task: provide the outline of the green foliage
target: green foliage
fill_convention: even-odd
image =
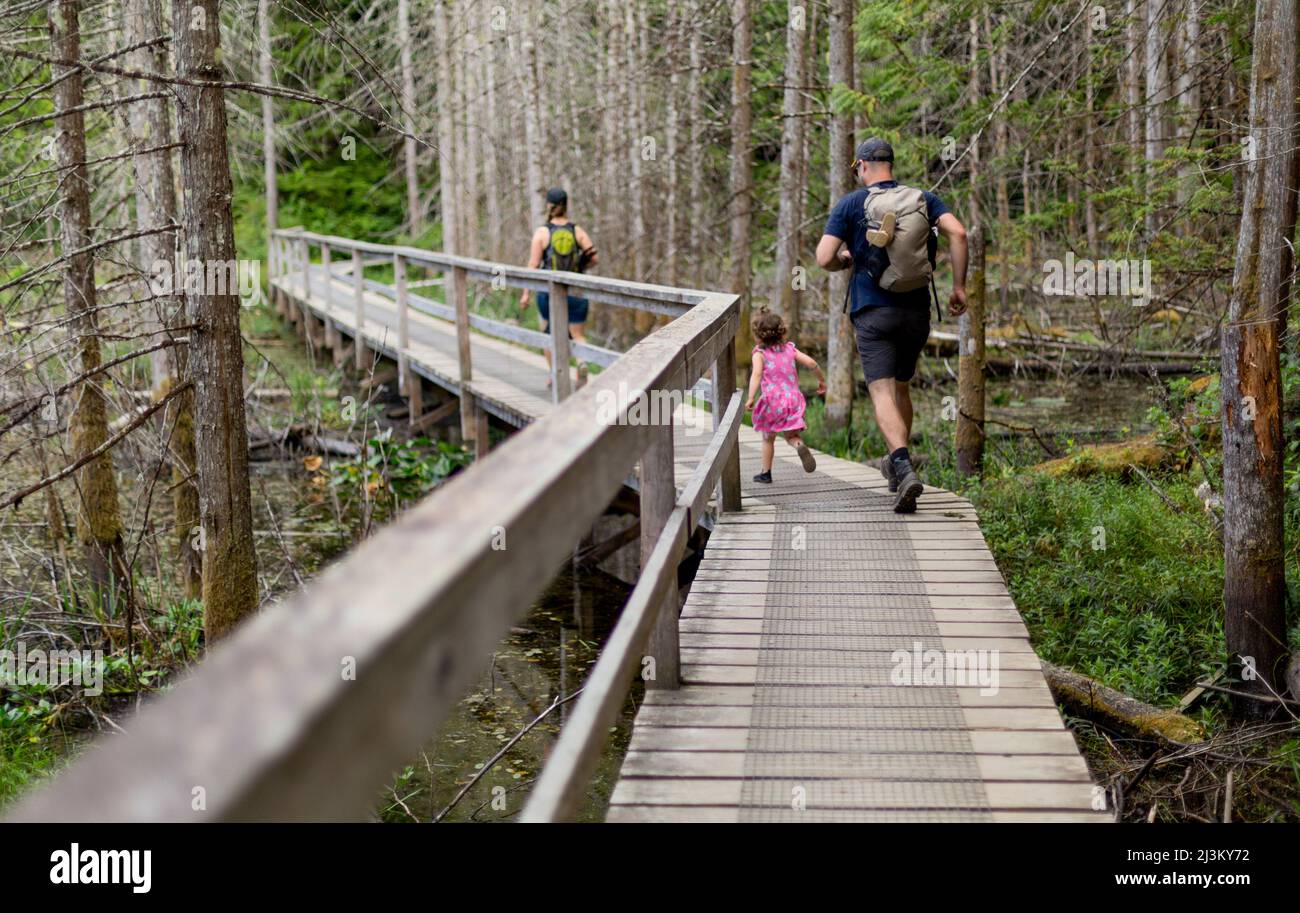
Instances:
[[[332,467],[332,484],[360,492],[363,488],[371,496],[383,490],[399,503],[413,501],[430,491],[442,481],[473,461],[469,450],[440,441],[433,443],[426,436],[409,441],[395,440],[389,428],[367,442],[361,456],[354,460],[335,463]]]
[[[1175,513],[1151,487],[1112,478],[1062,479],[1019,473],[969,486],[965,491],[979,510],[982,529],[1033,636],[1036,649],[1045,658],[1080,671],[1143,700],[1167,704],[1217,664],[1223,650],[1222,611],[1222,549],[1188,480],[1172,476],[1161,480],[1162,490],[1180,509]]]

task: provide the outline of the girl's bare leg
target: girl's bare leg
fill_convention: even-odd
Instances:
[[[775,440],[775,434],[767,433],[764,436],[762,448],[762,471],[769,472],[772,468],[774,460]]]
[[[806,446],[799,431],[784,432],[784,437],[791,446],[796,449],[802,464],[806,472],[813,472],[816,467],[816,460],[810,449]]]

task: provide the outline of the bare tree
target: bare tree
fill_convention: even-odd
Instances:
[[[782,113],[780,194],[776,243],[775,273],[773,279],[772,309],[785,318],[792,338],[798,338],[799,299],[792,281],[800,249],[800,227],[803,217],[803,176],[800,165],[804,155],[805,119],[802,115],[803,78],[806,65],[808,38],[807,5],[797,0],[789,0],[786,27],[786,53]]]
[[[416,106],[410,18],[410,0],[398,0],[397,15],[398,40],[401,77],[402,122],[406,135],[403,139],[403,162],[406,187],[407,226],[409,234],[418,235],[423,229],[423,214],[420,202],[417,168],[417,153],[414,117]],[[266,98],[263,105],[269,105],[270,99]],[[267,0],[261,0],[264,7]]]
[[[213,279],[236,263],[231,206],[233,191],[228,160],[227,128],[220,49],[219,0],[193,0],[173,5],[173,36],[179,80],[176,84],[187,261],[202,265],[206,279],[200,292],[187,295],[191,318],[190,369],[195,389],[197,465],[204,550],[202,591],[205,630],[209,643],[227,634],[258,606],[258,585],[253,537],[243,379],[243,361],[238,290]]]
[[[851,279],[851,272],[845,270],[831,273],[827,331],[827,384],[825,422],[829,430],[845,428],[850,423],[853,392],[853,364],[856,348],[851,322],[843,307]],[[830,81],[832,85],[853,86],[853,0],[830,0],[828,25]],[[848,166],[854,154],[853,115],[832,113],[829,146],[829,185],[832,204],[854,188],[853,175]]]
[[[154,97],[131,103],[128,112],[137,154],[133,157],[136,186],[137,221],[143,234],[140,240],[142,267],[150,272],[156,264],[164,264],[175,276],[178,250],[177,231],[157,229],[179,225],[172,152],[168,148],[173,132],[166,98]],[[180,580],[187,596],[200,596],[202,555],[195,547],[194,530],[200,524],[198,491],[194,479],[196,461],[193,391],[186,389],[177,397],[172,428],[167,435],[172,465],[172,493]],[[137,46],[129,58],[136,71],[162,77],[167,71],[166,46],[155,41],[164,35],[160,0],[125,0],[123,37],[129,46]],[[153,361],[155,400],[182,383],[187,373],[188,355],[184,344],[158,350]],[[267,182],[266,197],[268,232],[275,229],[277,214],[273,130],[268,97],[263,100],[263,132]],[[157,318],[150,322],[160,330],[185,323],[183,300],[178,289],[153,301]],[[270,82],[268,10],[260,8],[263,80]],[[136,89],[140,95],[150,94],[148,80],[137,80]]]
[[[731,291],[741,297],[740,323],[736,338],[737,363],[747,366],[751,360],[752,334],[749,326],[750,320],[751,267],[750,246],[752,227],[752,117],[751,100],[752,12],[748,0],[731,0],[732,45],[730,203],[730,241]]]
[[[63,177],[58,209],[64,261],[63,288],[67,313],[73,317],[71,329],[76,338],[80,373],[88,378],[75,389],[76,402],[69,420],[74,460],[82,460],[108,441],[107,401],[98,375],[102,360],[97,313],[89,181],[87,163],[82,70],[77,66],[53,65],[57,161]],[[122,545],[122,529],[118,491],[111,455],[105,452],[85,463],[75,474],[78,494],[77,531],[87,575],[99,598],[112,599],[108,582],[117,576],[119,585],[126,571]],[[75,62],[81,55],[80,0],[56,0],[50,7],[49,23],[54,58]]]

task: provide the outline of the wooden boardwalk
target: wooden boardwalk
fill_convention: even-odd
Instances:
[[[898,516],[878,470],[819,454],[817,472],[807,475],[784,443],[779,443],[773,485],[750,482],[758,468],[760,437],[744,426],[739,435],[745,508],[717,519],[680,622],[682,688],[647,690],[609,811],[609,821],[1108,821],[1110,813],[1094,810],[1096,792],[1084,761],[1056,709],[1021,619],[987,547],[970,502],[944,490],[926,489],[913,516]],[[472,333],[473,397],[490,413],[517,426],[542,418],[553,409],[543,356],[507,341]],[[459,394],[456,326],[426,312],[412,295],[407,355],[412,371]],[[314,268],[309,298],[304,298],[301,272],[275,277],[275,287],[348,336],[356,335],[352,277]],[[396,359],[397,311],[393,290],[369,281],[365,291],[363,337],[371,349]],[[712,416],[688,405],[679,408],[674,450],[679,488],[689,477],[711,440]]]

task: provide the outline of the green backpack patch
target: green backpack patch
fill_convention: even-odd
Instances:
[[[547,269],[580,272],[581,253],[576,236],[576,227],[572,222],[564,225],[548,224],[549,239],[544,262]]]

